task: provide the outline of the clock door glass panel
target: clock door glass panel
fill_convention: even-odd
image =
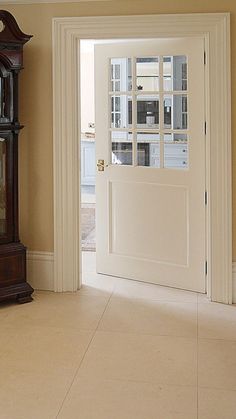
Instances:
[[[5,77],[0,76],[0,123],[3,122],[7,122],[12,121],[13,117],[13,83],[12,73],[10,73]]]
[[[5,236],[7,231],[6,214],[6,141],[4,138],[0,138],[0,237]]]

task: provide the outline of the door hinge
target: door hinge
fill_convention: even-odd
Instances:
[[[204,51],[204,65],[206,65],[206,51]]]
[[[204,130],[206,136],[207,130],[207,125],[206,120],[204,124]]]
[[[208,264],[206,260],[205,262],[205,275],[207,275],[208,269]]]
[[[205,192],[205,205],[207,205],[208,201],[207,203],[208,199],[208,195],[206,190]]]

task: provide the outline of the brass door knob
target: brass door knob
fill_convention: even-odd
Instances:
[[[108,165],[105,166],[105,164],[104,159],[98,159],[97,162],[97,170],[100,171],[104,171],[105,167],[107,167]]]

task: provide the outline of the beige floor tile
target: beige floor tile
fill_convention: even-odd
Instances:
[[[163,303],[159,301],[149,300],[126,299],[112,298],[99,325],[99,330],[109,331],[113,331],[159,335],[173,336],[196,337],[197,335],[197,304],[195,303],[169,302]]]
[[[79,374],[84,377],[108,379],[115,379],[141,381],[178,385],[196,385],[197,375],[197,344],[196,339],[160,336],[128,334],[101,332],[97,332],[91,344],[81,365]]]
[[[20,327],[24,325],[42,327],[40,326],[53,327],[71,328],[78,329],[95,330],[106,306],[109,297],[93,296],[80,296],[78,292],[74,294],[64,294],[44,292],[35,292],[34,301],[28,304],[13,306],[6,317],[3,320],[3,325],[10,327]]]
[[[77,379],[73,385],[64,404],[61,412],[58,417],[60,419],[157,419],[197,419],[197,396],[195,387],[157,385],[157,384],[117,381],[108,380],[104,381]]]
[[[223,340],[215,340],[199,339],[198,348],[198,382],[200,387],[207,387],[232,390],[236,390],[236,342]]]
[[[206,388],[198,388],[198,419],[236,419],[236,392],[234,391],[219,390]]]
[[[1,419],[55,419],[64,398],[70,386],[73,379],[73,374],[71,373],[66,376],[65,374],[61,377],[59,376],[55,378],[54,376],[37,373],[37,374],[26,371],[24,372],[7,372],[1,373],[0,382],[0,415]]]
[[[132,298],[157,300],[166,301],[193,302],[197,302],[197,293],[167,287],[159,286],[158,285],[139,282],[137,281],[120,279],[117,283],[114,291],[114,295],[118,297],[127,298]]]
[[[2,349],[0,361],[1,375],[6,369],[6,372],[23,372],[28,371],[32,373],[43,372],[47,375],[55,373],[62,376],[64,371],[75,371],[82,359],[93,336],[93,332],[81,330],[77,331],[73,329],[68,329],[45,327],[33,327],[25,326],[14,330],[14,334],[12,333],[7,345]]]
[[[0,361],[2,357],[9,345],[9,341],[10,343],[15,336],[16,332],[16,330],[14,329],[10,329],[3,326],[3,320],[1,317],[0,326]]]
[[[19,304],[14,301],[12,301],[6,302],[4,301],[0,303],[0,318],[3,319],[6,315],[7,317],[8,312],[11,311],[13,306],[18,306]]]
[[[12,301],[5,303],[7,302],[1,302],[0,305],[0,354],[1,352],[1,348],[6,345],[6,340],[10,338],[12,335],[12,330],[8,330],[8,327],[5,327],[9,324],[8,319],[16,316],[16,312],[17,314],[20,306],[21,307],[24,305],[21,305],[13,300]],[[11,325],[13,323],[11,322],[10,322]],[[14,331],[13,334],[14,336]]]
[[[85,353],[94,332],[82,331],[76,331],[71,329],[40,328],[26,326],[14,331],[10,329],[11,337],[5,350],[1,352],[0,363],[0,419],[54,419],[71,384],[74,376]]]
[[[78,293],[81,295],[89,295],[106,296],[110,296],[112,293],[116,284],[117,280],[117,278],[110,276],[98,274],[90,272],[86,272],[88,273],[83,273],[82,278],[82,286]]]
[[[199,337],[204,338],[236,340],[236,305],[227,305],[216,303],[210,303],[206,304],[204,303],[198,305],[198,323]]]

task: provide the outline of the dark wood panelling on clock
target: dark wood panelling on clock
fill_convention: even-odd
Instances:
[[[32,287],[26,282],[26,248],[20,241],[19,237],[18,216],[18,138],[20,130],[23,128],[18,119],[18,75],[23,66],[23,45],[30,40],[31,36],[23,33],[20,29],[14,17],[7,11],[0,10],[0,301],[7,299],[15,299],[21,302],[27,302],[32,300],[31,295],[33,291]]]

